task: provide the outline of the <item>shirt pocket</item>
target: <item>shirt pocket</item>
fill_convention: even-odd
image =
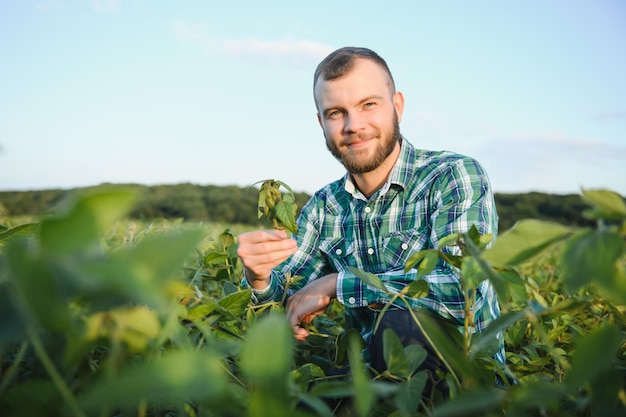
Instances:
[[[354,254],[355,246],[354,242],[348,241],[342,237],[322,240],[319,248],[325,255],[328,260],[329,264],[333,265],[335,270],[338,271],[346,270],[348,266],[355,266],[354,261]]]
[[[386,270],[391,270],[403,268],[410,256],[424,248],[426,241],[426,237],[423,233],[421,234],[416,230],[395,231],[382,238],[382,260],[384,261]]]

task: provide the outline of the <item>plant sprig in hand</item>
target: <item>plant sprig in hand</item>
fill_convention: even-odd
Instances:
[[[265,216],[272,222],[274,229],[286,229],[297,235],[297,226],[296,221],[297,205],[295,201],[295,195],[289,186],[283,182],[278,180],[268,179],[269,180],[260,181],[254,184],[262,183],[259,194],[258,203],[258,218]],[[285,193],[281,193],[280,188],[283,187],[288,191]]]

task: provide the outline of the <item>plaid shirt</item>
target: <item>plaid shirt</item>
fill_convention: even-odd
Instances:
[[[481,234],[497,233],[497,213],[488,177],[478,162],[468,157],[445,151],[441,152],[417,150],[403,137],[399,157],[385,185],[368,199],[355,187],[348,174],[315,193],[302,209],[298,221],[298,251],[280,267],[272,272],[269,286],[263,290],[253,290],[253,302],[258,303],[281,299],[284,291],[284,273],[304,277],[298,284],[288,289],[289,293],[326,274],[338,272],[337,287],[337,299],[345,306],[350,324],[359,330],[365,341],[369,341],[378,311],[368,306],[390,302],[391,297],[380,289],[368,286],[348,270],[348,266],[376,274],[392,292],[419,278],[415,269],[405,273],[404,266],[409,257],[420,250],[436,248],[438,240],[453,233],[466,232],[474,224]],[[413,308],[425,308],[456,324],[462,329],[465,303],[459,275],[448,264],[440,262],[432,272],[422,277],[430,284],[427,297],[410,299]],[[486,279],[477,288],[474,315],[474,331],[481,331],[500,314],[497,298],[491,284]],[[497,360],[504,362],[503,342],[500,334],[500,350],[496,356]]]

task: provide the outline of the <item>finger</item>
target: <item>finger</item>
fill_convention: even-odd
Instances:
[[[251,269],[271,269],[283,262],[296,252],[297,248],[290,249],[266,253],[242,256],[240,256],[245,266]]]
[[[283,230],[260,230],[243,233],[238,236],[239,242],[248,244],[257,243],[268,241],[272,241],[283,240],[288,238],[287,233]]]
[[[296,326],[294,329],[294,338],[299,341],[305,341],[306,339],[310,334],[306,329],[302,328],[303,327]]]
[[[268,261],[263,263],[268,263],[275,259],[281,259],[294,253],[297,249],[297,242],[293,239],[282,239],[284,240],[270,241],[267,240],[254,243],[241,242],[240,240],[237,254],[242,258],[257,256],[265,257]]]

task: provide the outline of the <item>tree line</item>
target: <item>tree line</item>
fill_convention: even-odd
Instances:
[[[126,186],[138,189],[141,197],[130,214],[131,218],[146,220],[161,218],[175,218],[193,221],[201,221],[234,224],[259,225],[263,224],[257,217],[258,189],[253,187],[202,185],[187,183],[148,186],[132,184]],[[582,215],[587,205],[579,194],[560,195],[535,192],[527,193],[494,193],[499,216],[499,227],[501,231],[507,230],[519,220],[526,219],[535,219],[548,220],[572,226],[589,226],[593,224]],[[62,209],[62,205],[76,193],[87,190],[87,188],[57,189],[26,191],[0,191],[0,214],[12,216],[41,216]],[[295,196],[298,207],[302,207],[311,195],[296,191]],[[97,187],[113,186],[110,184],[103,184]]]

